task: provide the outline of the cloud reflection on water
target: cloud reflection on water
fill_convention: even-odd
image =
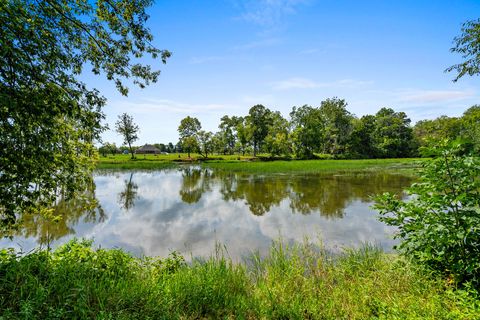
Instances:
[[[229,255],[235,259],[256,250],[264,254],[272,242],[281,236],[284,241],[293,242],[303,241],[307,237],[313,241],[320,237],[328,249],[357,246],[364,242],[375,243],[389,251],[395,242],[390,238],[393,230],[376,220],[376,214],[370,207],[370,195],[388,191],[398,193],[412,182],[411,178],[395,174],[379,173],[340,175],[253,175],[238,173],[222,173],[196,167],[185,167],[181,169],[158,171],[114,172],[103,172],[95,175],[96,196],[107,217],[97,223],[85,222],[78,218],[69,226],[77,237],[93,237],[96,244],[105,247],[121,247],[136,255],[165,256],[172,250],[195,256],[210,256],[218,242],[227,246]],[[21,246],[25,249],[34,247],[37,239],[17,237],[13,242],[1,239],[0,246]],[[71,234],[57,240],[54,244],[62,243],[71,238]]]

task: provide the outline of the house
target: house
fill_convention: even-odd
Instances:
[[[159,149],[152,145],[146,144],[145,145],[139,148],[134,152],[137,154],[159,154],[161,153]]]

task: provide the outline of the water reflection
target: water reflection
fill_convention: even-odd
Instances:
[[[121,207],[127,211],[129,211],[135,204],[135,200],[138,196],[138,185],[132,181],[133,177],[133,171],[130,175],[129,179],[124,181],[124,190],[118,194],[118,201]]]
[[[61,199],[51,212],[46,214],[25,214],[20,217],[22,227],[16,230],[12,230],[8,236],[16,238],[20,237],[29,238],[35,238],[38,244],[42,247],[46,246],[50,247],[50,243],[70,235],[76,235],[75,226],[80,223],[87,224],[92,224],[103,223],[107,217],[102,207],[95,196],[95,185],[92,188],[74,200],[69,200]]]
[[[211,180],[211,171],[207,169],[203,169],[196,167],[191,166],[180,169],[182,173],[182,184],[180,189],[179,194],[183,202],[191,204],[199,201],[201,197],[204,192],[210,191],[209,183]]]
[[[210,184],[219,185],[223,201],[230,201],[244,200],[250,211],[254,215],[261,216],[271,211],[272,207],[278,206],[282,201],[288,200],[293,213],[310,214],[316,211],[323,216],[333,218],[343,218],[344,210],[352,200],[370,201],[372,195],[387,192],[401,194],[404,187],[411,184],[412,177],[383,172],[379,173],[356,173],[340,175],[269,175],[265,176],[259,175],[218,172],[213,172],[207,169],[192,168],[183,169],[183,180],[180,195],[183,201],[191,204],[199,201],[203,193],[211,191]]]
[[[73,236],[94,238],[96,243],[104,247],[120,247],[138,255],[156,255],[165,256],[172,250],[178,250],[200,256],[206,256],[211,253],[216,242],[226,244],[233,259],[253,250],[265,252],[272,241],[281,235],[286,241],[301,241],[306,237],[314,238],[320,236],[329,247],[355,246],[363,242],[375,242],[388,251],[394,243],[390,236],[394,230],[379,222],[374,211],[370,208],[372,195],[388,191],[400,194],[404,188],[412,183],[412,177],[387,172],[326,175],[260,175],[215,171],[193,166],[186,166],[179,169],[156,171],[117,172],[113,171],[99,172],[95,177],[97,206],[89,206],[84,202],[88,197],[71,202],[60,202],[55,211],[61,218],[57,223],[37,216],[25,217],[24,228],[16,233],[13,241],[1,240],[0,246],[20,246],[27,250],[39,244],[61,244]],[[91,192],[90,199],[95,199],[95,192]]]

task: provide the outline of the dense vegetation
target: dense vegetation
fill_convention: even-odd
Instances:
[[[399,249],[408,256],[457,283],[472,285],[475,289],[480,289],[480,158],[465,155],[465,151],[460,144],[449,145],[445,144],[431,149],[430,153],[434,154],[435,158],[425,164],[420,181],[412,185],[409,191],[414,197],[408,201],[400,200],[394,195],[387,193],[377,198],[376,208],[380,210],[382,216],[381,220],[390,225],[398,227],[399,231],[397,236],[402,239]]]
[[[264,259],[254,256],[246,263],[233,263],[218,250],[215,256],[204,261],[185,263],[182,257],[174,253],[167,259],[147,258],[134,258],[120,250],[92,250],[90,242],[72,241],[52,252],[37,251],[25,256],[19,256],[6,250],[0,251],[0,317],[7,319],[53,319],[76,318],[121,319],[249,318],[282,319],[366,319],[373,318],[408,319],[475,319],[480,311],[480,303],[466,290],[454,290],[449,284],[426,273],[406,260],[393,255],[385,255],[371,247],[349,251],[337,256],[307,244],[290,247],[277,243],[273,245],[268,256]]]

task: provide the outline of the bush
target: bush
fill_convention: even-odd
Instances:
[[[398,227],[399,231],[397,237],[402,239],[398,248],[407,255],[448,277],[452,281],[462,285],[469,282],[478,289],[480,284],[480,164],[479,158],[464,155],[461,144],[450,144],[444,143],[432,150],[437,156],[431,160],[426,162],[422,171],[420,181],[412,185],[408,190],[411,196],[408,201],[403,201],[388,193],[376,198],[376,203],[374,207],[380,211],[381,216],[380,220],[389,225]]]

